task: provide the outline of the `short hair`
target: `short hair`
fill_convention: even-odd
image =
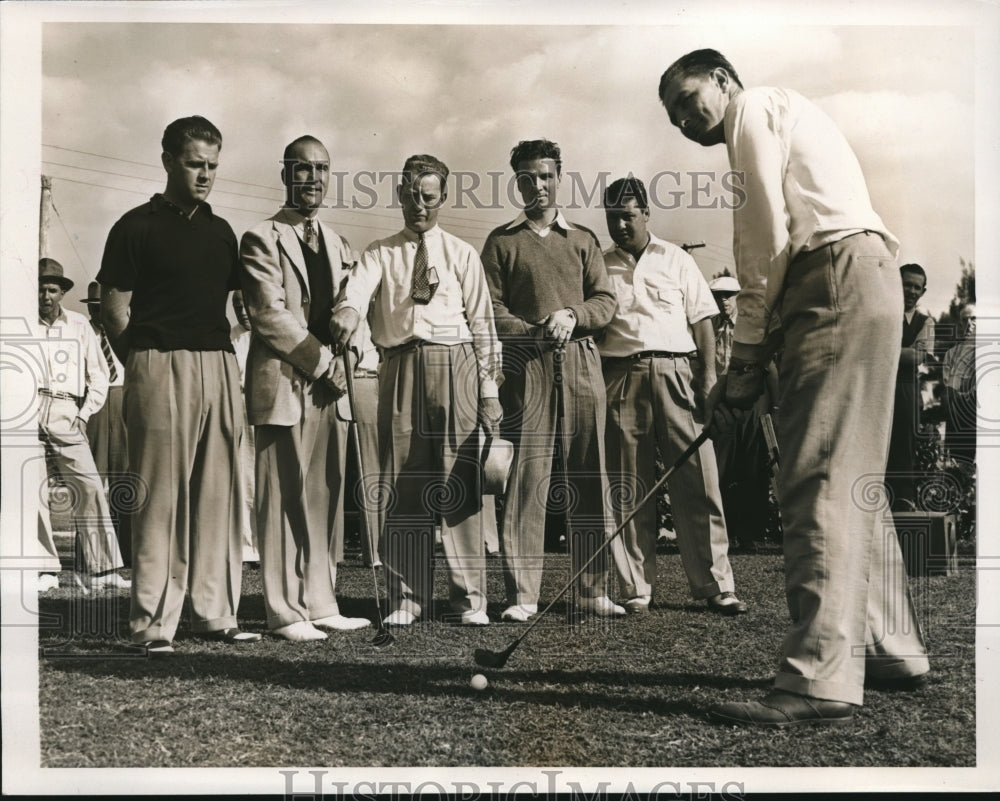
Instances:
[[[713,49],[701,49],[687,53],[672,63],[661,76],[658,93],[659,99],[663,102],[667,87],[672,81],[689,77],[706,75],[718,68],[724,69],[738,86],[742,89],[743,85],[735,69],[725,56]]]
[[[206,142],[211,145],[222,146],[222,136],[220,131],[206,118],[199,116],[193,116],[178,119],[170,123],[164,131],[161,143],[163,152],[176,156],[180,155],[188,141],[198,140]]]
[[[551,159],[556,163],[557,174],[561,174],[561,152],[557,143],[544,139],[522,140],[511,150],[510,159],[511,168],[516,171],[520,163],[537,159]]]
[[[603,205],[606,209],[623,207],[630,200],[635,200],[638,207],[642,209],[649,209],[647,190],[642,181],[630,175],[626,177],[617,179],[606,188],[603,194]]]
[[[426,154],[416,154],[407,158],[403,166],[401,178],[402,182],[412,184],[427,175],[438,175],[442,191],[446,190],[446,183],[449,173],[448,167],[439,159],[434,156]]]
[[[907,273],[919,275],[919,276],[923,277],[925,289],[927,285],[927,276],[925,270],[919,264],[913,263],[901,265],[899,269],[901,277]]]
[[[326,149],[324,144],[317,138],[311,135],[302,135],[291,142],[284,148],[282,163],[287,164],[291,159],[291,153],[295,146],[302,143],[310,143],[318,145]]]

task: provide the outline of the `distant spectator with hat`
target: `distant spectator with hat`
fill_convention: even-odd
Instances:
[[[777,371],[772,361],[766,368],[767,389],[752,407],[736,422],[728,436],[714,438],[723,502],[731,549],[753,549],[764,540],[769,522],[769,479],[766,444],[761,426],[762,414],[777,414]],[[712,319],[716,348],[716,367],[718,376],[727,374],[733,346],[733,334],[738,313],[736,299],[740,289],[739,280],[726,274],[713,279],[709,284],[720,313]]]
[[[114,502],[116,495],[115,487],[127,480],[126,432],[122,415],[122,405],[124,378],[124,367],[113,350],[100,316],[100,284],[94,281],[89,283],[87,297],[81,301],[87,304],[91,327],[98,340],[101,352],[108,369],[108,394],[104,405],[91,416],[87,428],[87,434],[97,471],[104,479],[105,489],[108,494],[112,517],[117,533],[124,560],[130,563],[131,545],[130,515],[126,508],[118,508]]]
[[[657,446],[665,464],[673,464],[702,431],[701,406],[716,379],[712,318],[717,307],[694,259],[681,248],[656,236],[648,229],[649,207],[647,190],[640,179],[629,177],[614,181],[605,191],[603,199],[608,230],[616,246],[603,253],[617,305],[600,345],[607,396],[606,448],[608,477],[618,496],[639,500],[655,482],[655,458]],[[704,601],[712,612],[728,616],[746,613],[747,607],[735,594],[734,576],[728,557],[728,541],[713,447],[707,442],[678,467],[668,483],[679,551],[692,597]],[[627,612],[642,613],[648,611],[656,577],[656,525],[654,504],[646,504],[611,545]],[[616,508],[617,518],[622,519],[632,509]]]
[[[39,262],[39,308],[40,338],[44,338],[45,372],[39,379],[39,436],[45,447],[50,478],[60,479],[68,488],[73,502],[72,516],[76,533],[76,580],[85,591],[107,588],[128,588],[131,584],[116,572],[123,563],[106,496],[87,438],[88,421],[103,407],[108,393],[108,367],[102,355],[99,341],[85,316],[61,307],[65,292],[74,285],[65,275],[62,265],[54,259],[42,258]]]

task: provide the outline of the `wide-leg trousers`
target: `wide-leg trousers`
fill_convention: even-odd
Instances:
[[[448,568],[450,605],[454,612],[485,611],[487,602],[478,433],[478,363],[471,342],[452,345],[425,343],[421,346],[387,352],[379,373],[378,438],[381,454],[384,507],[384,530],[378,546],[386,572],[389,609],[407,611],[418,616],[431,608],[435,525],[440,523],[442,543]]]
[[[917,675],[929,670],[918,622],[908,594],[907,578],[883,488],[900,345],[901,289],[896,263],[879,235],[863,232],[795,258],[789,266],[781,312],[785,343],[779,370],[781,414],[777,434],[781,458],[778,485],[784,528],[786,594],[792,625],[784,641],[775,687],[819,698],[861,704],[866,668],[881,675]]]
[[[608,404],[606,447],[608,471],[618,524],[630,513],[655,483],[655,461],[657,444],[666,467],[670,467],[699,434],[702,426],[696,421],[691,366],[686,356],[633,359],[607,359],[603,362]],[[707,442],[675,471],[668,484],[680,555],[693,598],[700,599],[734,590],[733,574],[728,558],[728,536],[723,511],[715,452],[711,443]],[[611,546],[623,598],[652,595],[656,576],[656,541],[658,530],[654,500],[642,507]]]
[[[130,629],[133,642],[174,639],[186,594],[190,597],[192,631],[205,632],[235,627],[242,575],[239,474],[236,468],[244,425],[236,359],[233,353],[221,351],[163,351],[141,349],[130,352],[126,365],[124,407],[130,469],[139,477],[137,491],[145,495],[145,503],[138,502],[133,517],[133,569]]]
[[[508,604],[538,604],[544,559],[545,518],[554,456],[558,452],[565,465],[563,483],[555,494],[554,503],[567,517],[572,536],[568,538],[573,572],[578,571],[613,531],[609,489],[605,465],[606,394],[600,361],[595,343],[589,338],[568,342],[561,356],[554,351],[531,346],[504,346],[504,383],[500,390],[504,411],[501,433],[514,444],[514,455],[506,497],[502,542],[505,586]],[[605,596],[608,564],[603,552],[581,577],[576,590],[582,597]]]

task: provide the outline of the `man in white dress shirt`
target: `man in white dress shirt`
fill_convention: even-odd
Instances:
[[[397,234],[370,244],[352,273],[330,324],[335,340],[345,345],[371,304],[371,334],[383,357],[379,373],[378,431],[383,483],[388,491],[380,549],[386,571],[390,610],[386,624],[406,626],[430,614],[435,523],[440,519],[442,542],[449,571],[450,605],[457,621],[463,625],[487,625],[483,503],[479,478],[479,426],[493,432],[502,416],[497,383],[501,366],[490,295],[479,256],[471,246],[437,226],[438,212],[446,199],[448,168],[432,155],[414,155],[406,160],[397,192],[406,226]]]
[[[653,235],[647,228],[649,213],[648,195],[642,181],[631,177],[614,181],[603,193],[608,230],[616,246],[603,254],[618,304],[600,345],[608,403],[606,453],[608,476],[616,496],[640,500],[655,482],[656,445],[665,464],[671,465],[700,433],[703,402],[716,380],[715,341],[712,319],[718,309],[708,285],[692,257],[682,249]],[[710,610],[726,615],[745,613],[748,607],[735,596],[715,453],[708,441],[678,468],[668,483],[681,558],[693,597],[705,600]],[[627,612],[640,613],[648,611],[656,575],[656,504],[647,503],[611,545]],[[632,510],[619,507],[616,512],[619,521]]]
[[[758,701],[722,704],[711,713],[718,722],[775,727],[848,723],[862,701],[865,681],[911,686],[929,669],[890,515],[865,500],[864,485],[881,486],[886,464],[903,305],[895,259],[898,243],[873,209],[858,160],[835,124],[816,106],[793,90],[767,87],[744,90],[733,66],[716,50],[698,50],[679,58],[661,77],[658,93],[671,121],[685,137],[704,146],[726,144],[731,168],[743,179],[742,203],[734,211],[734,250],[740,290],[730,371],[719,379],[708,400],[705,417],[721,430],[733,424],[732,409],[749,409],[765,388],[765,365],[783,339],[779,379],[781,414],[777,438],[782,461],[777,481],[783,516],[786,592],[792,626],[785,639],[773,691]]]

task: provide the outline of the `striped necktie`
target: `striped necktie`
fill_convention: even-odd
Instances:
[[[99,328],[100,336],[101,349],[109,368],[110,376],[111,383],[118,381],[118,375],[114,360],[113,353],[103,325]]]

